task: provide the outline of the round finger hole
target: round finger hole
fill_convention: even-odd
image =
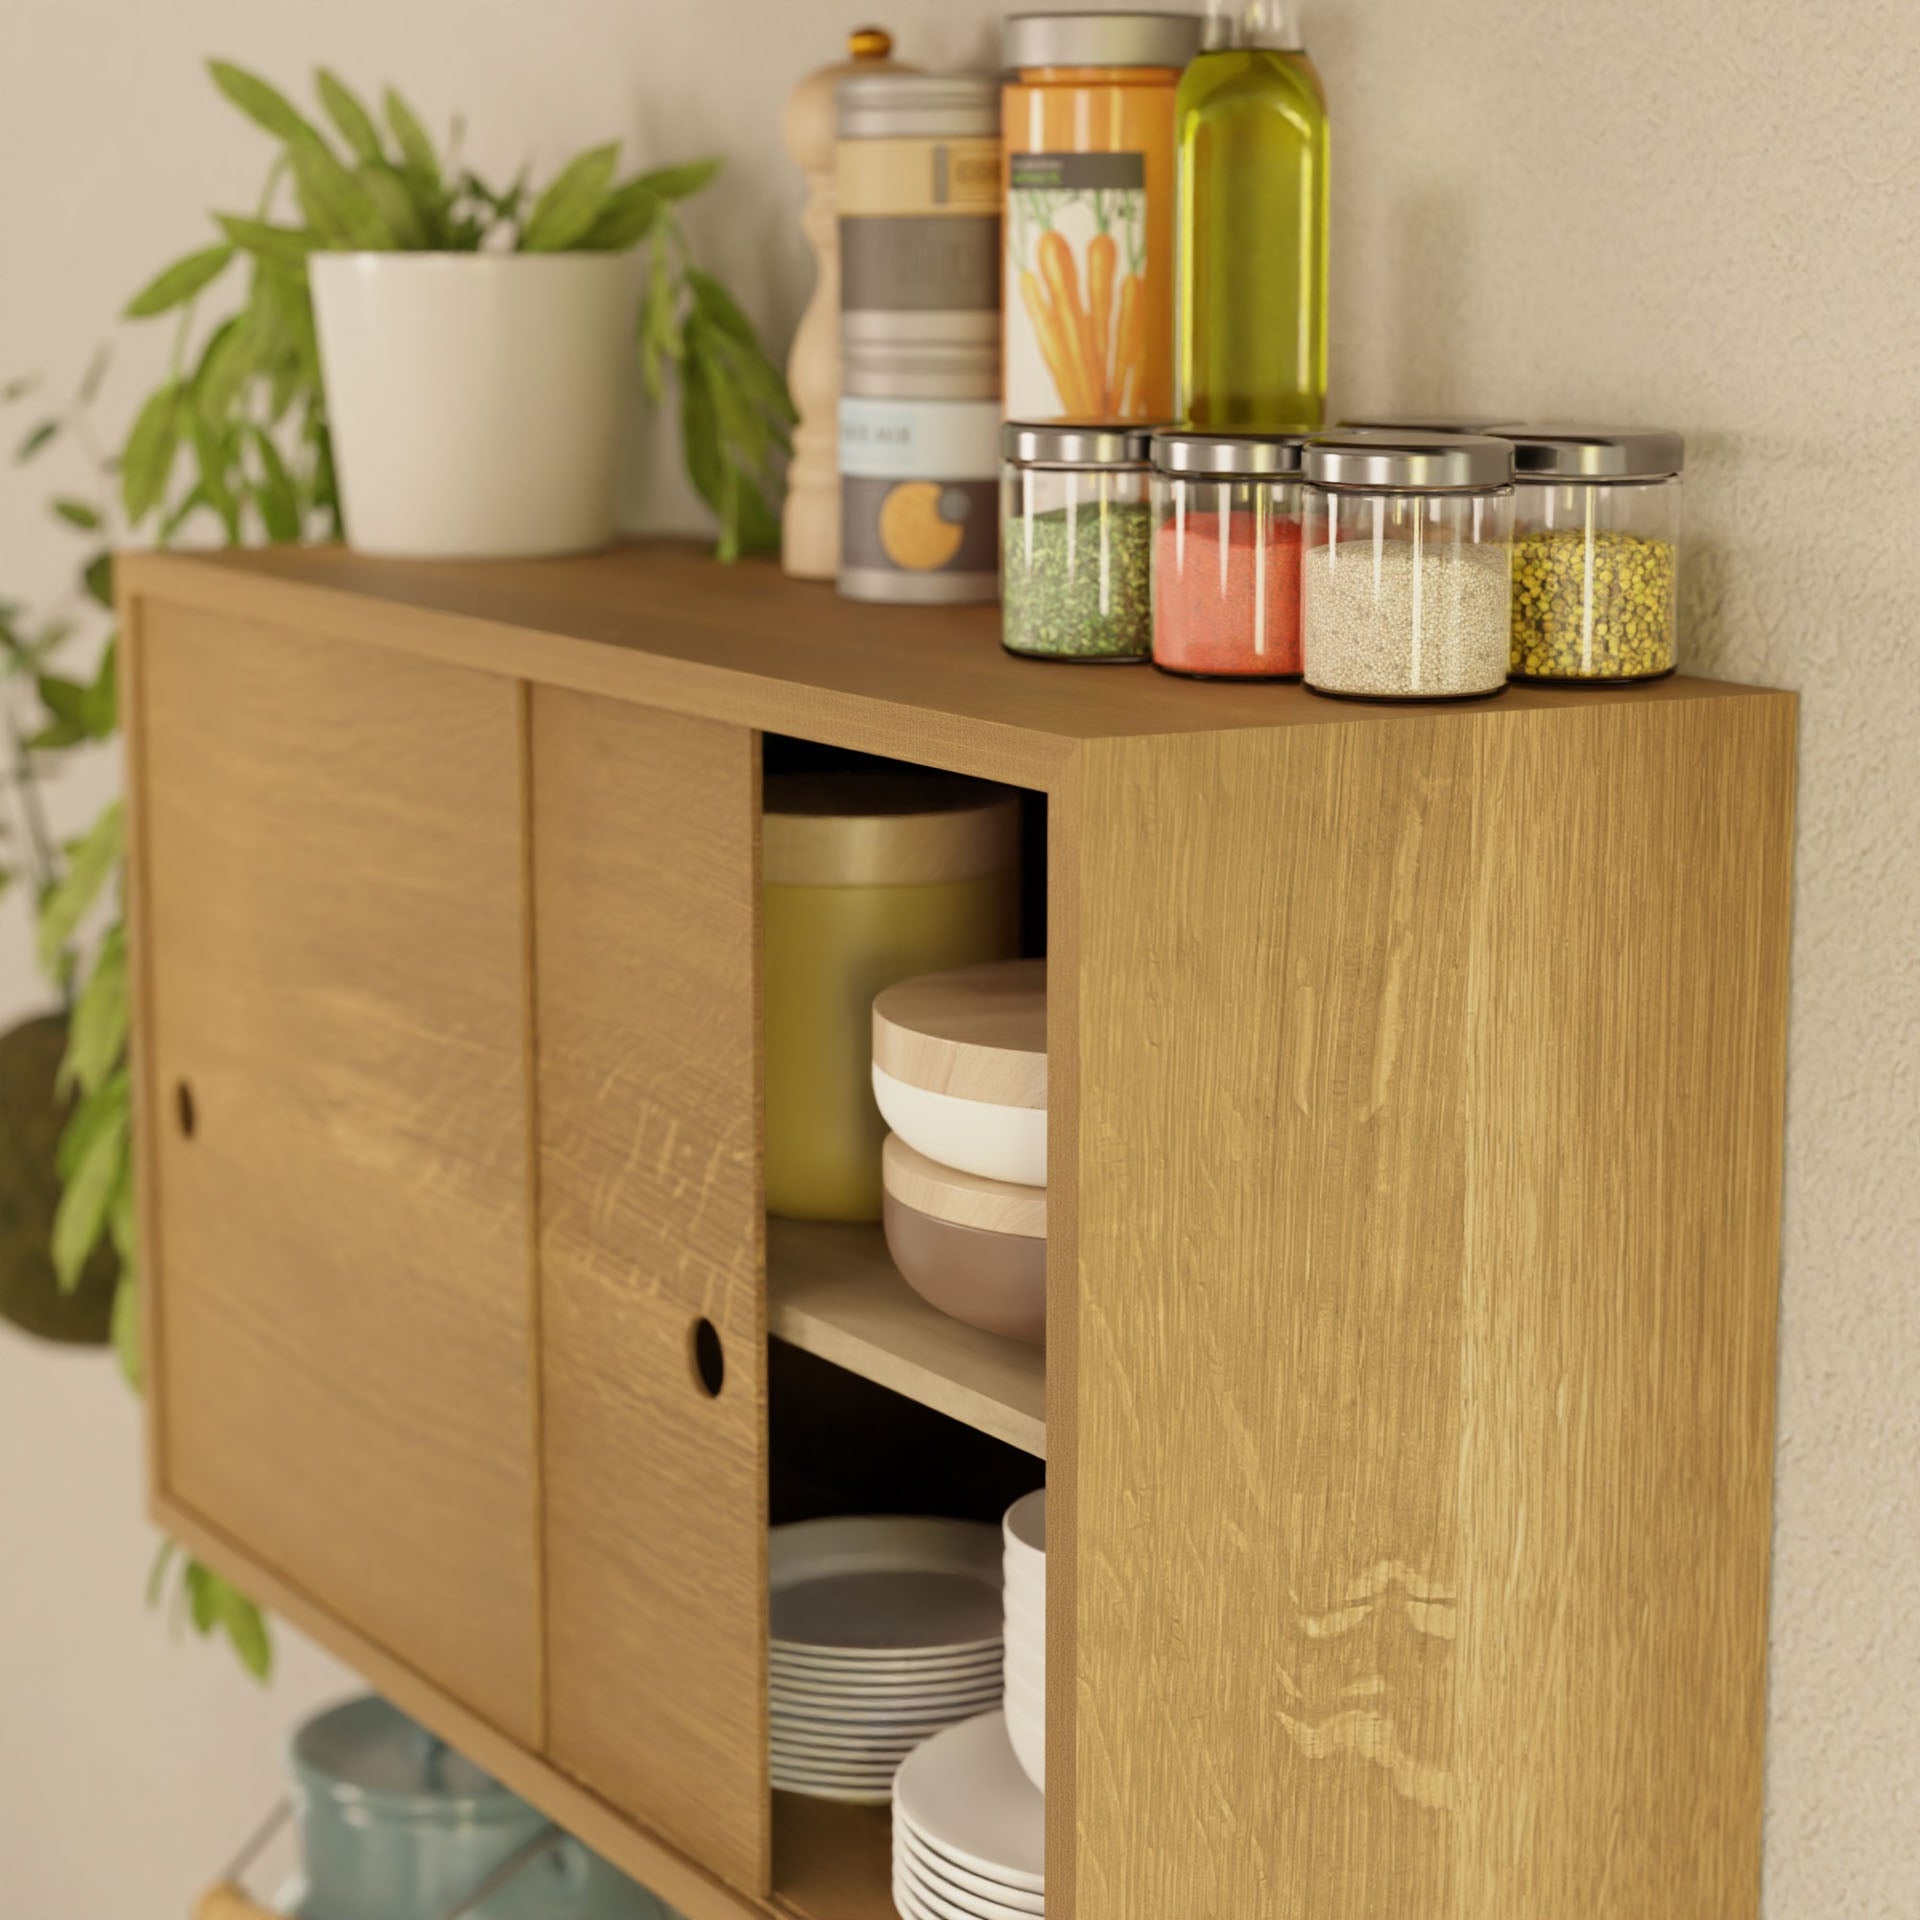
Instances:
[[[704,1392],[710,1397],[718,1397],[724,1383],[725,1364],[722,1344],[719,1333],[710,1320],[702,1317],[694,1324],[692,1344],[695,1375]]]

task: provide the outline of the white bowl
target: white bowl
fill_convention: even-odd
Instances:
[[[1021,1648],[1010,1645],[1007,1651],[1004,1676],[1006,1686],[1020,1686],[1044,1697],[1046,1675],[1044,1649]]]
[[[1046,1489],[1042,1487],[1013,1503],[1004,1516],[1002,1530],[1005,1543],[1004,1563],[1008,1580],[1035,1580],[1044,1588],[1046,1551],[1045,1542]]]
[[[1044,1581],[1022,1575],[1009,1579],[1003,1589],[1003,1635],[1019,1629],[1037,1635],[1045,1635],[1046,1607]]]
[[[1006,1712],[1008,1738],[1018,1761],[1032,1783],[1044,1794],[1045,1788],[1045,1718],[1043,1710],[1030,1710],[1010,1698]]]
[[[1028,1108],[967,1099],[900,1081],[875,1063],[871,1071],[875,1100],[890,1129],[909,1145],[939,1164],[994,1180],[1035,1187],[1047,1185],[1047,1117],[1045,1108]]]

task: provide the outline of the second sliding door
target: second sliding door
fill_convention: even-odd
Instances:
[[[768,1886],[769,1814],[766,1755],[766,1454],[764,1250],[757,1063],[759,739],[752,731],[563,691],[534,689],[529,708],[538,1241],[546,1556],[547,1750],[552,1760],[617,1808],[735,1887],[756,1894]]]

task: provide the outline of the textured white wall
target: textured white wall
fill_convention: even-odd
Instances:
[[[1769,1920],[1920,1912],[1920,1656],[1910,1619],[1920,1568],[1920,694],[1912,614],[1920,500],[1920,5],[1866,0],[1826,15],[1774,0],[1309,0],[1308,20],[1335,114],[1335,399],[1352,406],[1471,404],[1673,423],[1690,447],[1686,635],[1696,666],[1804,691],[1775,1581],[1766,1903]],[[261,143],[213,98],[198,63],[217,51],[291,81],[318,59],[358,81],[397,80],[436,122],[463,108],[477,156],[505,164],[620,133],[649,159],[724,149],[730,174],[694,219],[698,243],[782,340],[808,287],[776,116],[792,78],[833,52],[854,11],[817,0],[330,0],[6,0],[0,29],[0,364],[75,377],[106,318],[155,264],[199,240],[202,208],[242,203],[258,173]],[[259,1801],[278,1725],[341,1680],[318,1656],[294,1648],[275,1694],[258,1697],[215,1654],[172,1646],[136,1603],[147,1543],[136,1515],[133,1420],[104,1369],[0,1344],[0,1911],[77,1920],[176,1920],[191,1887]],[[50,590],[72,549],[39,512],[43,473],[0,477],[0,594]],[[876,10],[922,65],[990,62],[996,9],[981,0],[894,0]],[[656,431],[631,507],[636,525],[689,524],[668,436]],[[121,416],[165,350],[154,335],[128,342],[107,397]],[[0,1013],[32,997],[22,942],[0,932]]]

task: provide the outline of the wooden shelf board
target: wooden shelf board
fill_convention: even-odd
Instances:
[[[898,1920],[891,1895],[891,1835],[889,1810],[884,1807],[850,1806],[777,1792],[773,1796],[774,1905],[782,1912],[806,1920]]]
[[[769,1328],[772,1335],[1043,1459],[1046,1451],[1044,1354],[1040,1348],[979,1331],[936,1311],[910,1289],[894,1267],[879,1227],[791,1221],[775,1217],[768,1220]]]
[[[1092,672],[1009,656],[1001,649],[998,607],[872,606],[840,599],[828,585],[792,581],[766,560],[723,566],[693,542],[646,540],[587,557],[472,563],[377,560],[337,547],[273,547],[220,554],[126,554],[120,577],[130,605],[146,596],[259,621],[269,581],[276,622],[293,629],[1043,789],[1060,784],[1079,747],[1088,741],[1296,726],[1380,724],[1379,709],[1316,698],[1296,685],[1198,683],[1141,669]],[[1542,707],[1684,700],[1746,690],[1679,677],[1645,686],[1602,690],[1516,687],[1484,710],[1492,715]],[[1395,717],[1411,727],[1447,708],[1407,708]]]

